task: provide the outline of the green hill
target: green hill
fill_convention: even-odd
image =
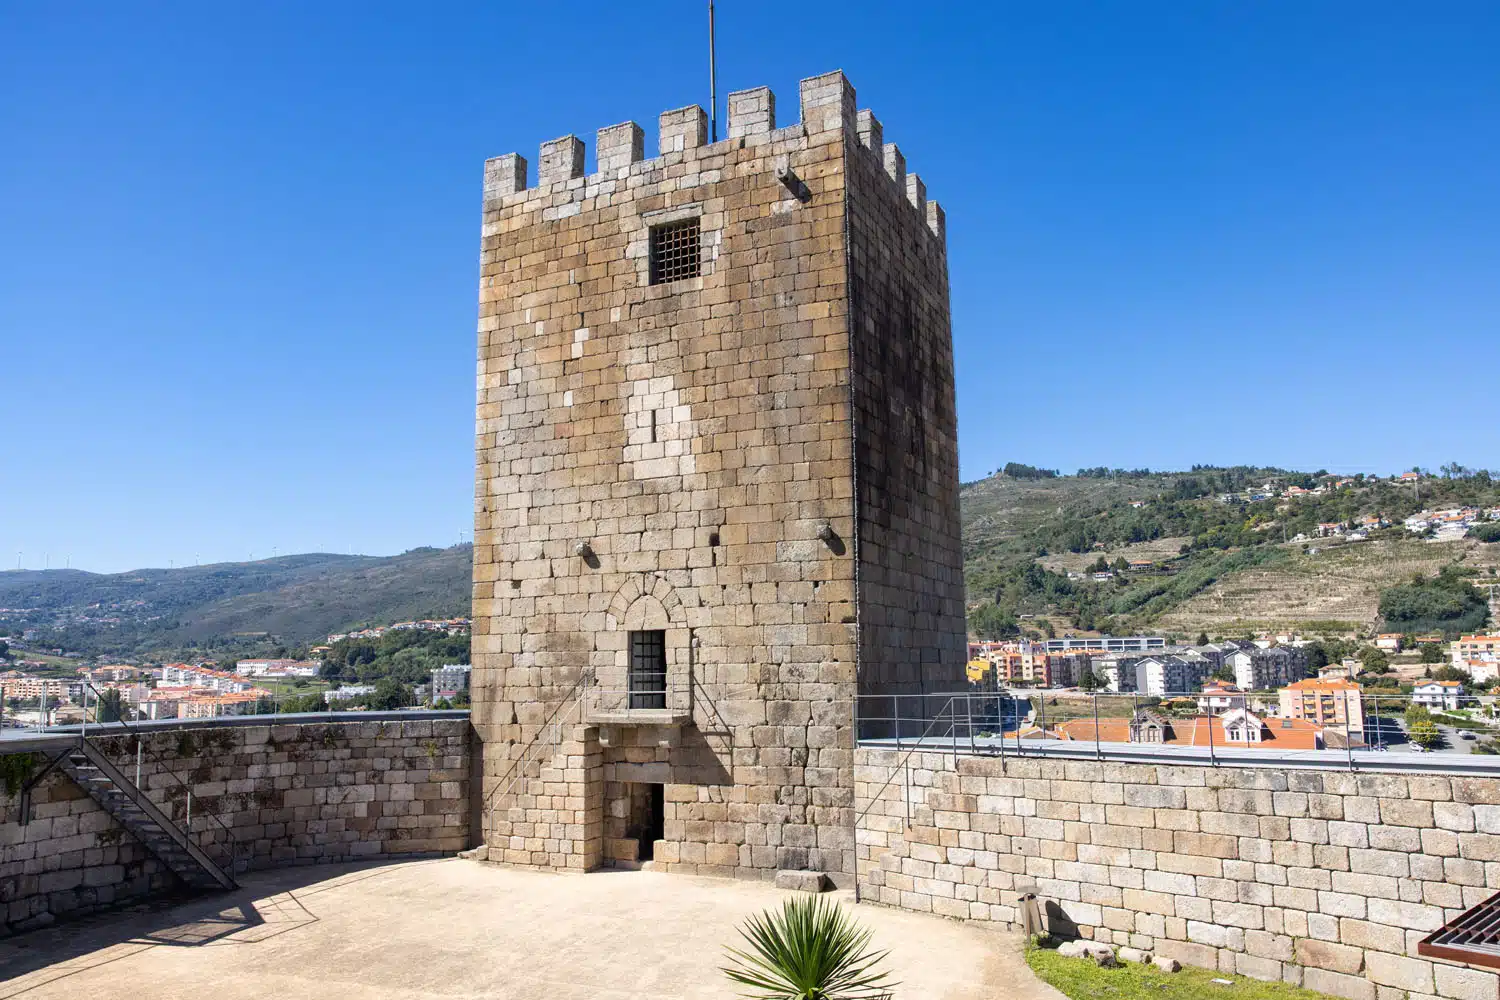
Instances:
[[[1250,627],[1325,625],[1346,630],[1369,628],[1394,609],[1411,613],[1407,627],[1434,627],[1450,603],[1456,628],[1482,613],[1467,590],[1420,593],[1397,590],[1419,575],[1434,580],[1445,567],[1459,578],[1493,582],[1500,567],[1500,546],[1473,539],[1428,542],[1399,528],[1402,518],[1425,507],[1500,506],[1500,487],[1483,471],[1424,478],[1420,491],[1391,481],[1250,467],[1192,469],[1184,473],[1094,469],[1070,477],[1014,463],[1004,471],[961,487],[961,498],[970,625],[980,635],[1086,630],[1238,633]],[[469,614],[472,546],[445,549],[421,548],[387,558],[312,554],[241,563],[104,575],[71,570],[0,572],[0,635],[33,631],[32,647],[117,655],[247,655],[312,643],[334,631],[415,618]],[[1321,522],[1344,521],[1379,513],[1397,526],[1372,532],[1368,541],[1345,545],[1313,538]],[[1291,486],[1317,494],[1284,495]]]
[[[1419,573],[1435,574],[1446,565],[1459,574],[1492,579],[1500,553],[1474,540],[1430,543],[1399,527],[1403,518],[1424,508],[1500,505],[1500,486],[1486,472],[1456,469],[1442,477],[1423,478],[1420,490],[1388,480],[1252,467],[1197,467],[1185,473],[1095,469],[1070,477],[1013,463],[1004,471],[961,487],[966,575],[971,626],[979,635],[1002,636],[1019,630],[1228,631],[1254,626],[1326,624],[1351,630],[1375,625],[1383,592]],[[1378,513],[1397,526],[1369,532],[1368,540],[1347,545],[1316,539],[1320,523],[1347,523]]]
[[[34,631],[31,645],[102,654],[147,654],[157,651],[249,649],[270,645],[294,646],[319,640],[333,631],[417,618],[467,616],[470,608],[472,545],[444,549],[418,548],[389,558],[310,553],[251,562],[101,574],[70,570],[0,572],[0,617],[0,633]]]

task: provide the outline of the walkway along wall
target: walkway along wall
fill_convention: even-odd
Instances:
[[[179,779],[193,790],[193,829],[204,850],[227,867],[226,834],[211,817],[217,816],[233,833],[240,865],[256,868],[452,852],[468,847],[470,804],[468,800],[470,730],[467,718],[392,722],[311,722],[297,725],[199,726],[150,733],[141,741],[141,787],[178,825],[187,825],[187,794]],[[34,790],[29,823],[21,824],[19,796],[0,788],[0,913],[6,933],[181,887],[178,879],[65,774],[53,771]],[[135,737],[115,736],[97,740],[127,777],[135,778]]]
[[[1500,978],[1490,972],[1418,957],[1416,944],[1438,926],[1500,890],[1500,779],[1196,766],[1169,766],[914,754],[863,748],[855,752],[858,867],[861,900],[963,918],[1016,923],[1018,893],[1036,891],[1053,934],[1083,936],[1157,951],[1188,963],[1268,979],[1282,979],[1351,1000],[1437,995],[1462,1000],[1494,1000],[1500,993]]]

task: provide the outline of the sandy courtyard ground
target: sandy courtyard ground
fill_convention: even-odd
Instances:
[[[778,905],[787,894],[763,884],[638,872],[567,875],[522,871],[455,859],[361,866],[332,866],[253,873],[234,894],[102,915],[0,942],[0,998],[235,1000],[239,998],[382,1000],[461,997],[518,1000],[652,1000],[734,997],[734,987],[719,971],[724,945],[739,941],[735,927],[749,914]],[[927,1000],[1061,1000],[1061,995],[1035,978],[1023,961],[1020,936],[986,926],[861,905],[855,912],[873,930],[876,947],[890,949],[889,967],[900,981],[895,997]]]

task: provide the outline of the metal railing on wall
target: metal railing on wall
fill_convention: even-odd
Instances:
[[[858,698],[859,743],[868,747],[975,755],[1272,766],[1304,766],[1500,773],[1500,722],[1493,699],[1470,696],[1422,696],[1370,689],[1327,692],[1291,690],[1285,702],[1277,691],[1220,693],[1195,691],[1157,695],[1053,689],[976,690],[955,692],[863,695]]]

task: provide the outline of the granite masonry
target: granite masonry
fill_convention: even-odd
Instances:
[[[230,838],[239,869],[455,852],[470,845],[470,728],[466,718],[390,722],[312,722],[297,725],[245,726],[194,725],[149,734],[140,743],[140,786],[179,826],[188,827],[187,788],[192,788],[192,828],[196,840],[221,867],[229,868]],[[29,822],[21,823],[19,795],[0,793],[0,899],[6,932],[179,888],[179,880],[64,773],[55,770],[42,779],[33,794]],[[125,774],[134,779],[137,757],[135,737],[115,736],[94,740]]]
[[[1500,978],[1493,972],[1418,956],[1417,943],[1434,929],[1500,890],[1500,781],[1494,778],[1196,766],[1170,766],[917,754],[862,748],[855,753],[860,895],[863,900],[968,919],[1018,923],[1017,900],[1022,892],[1036,892],[1051,932],[1145,949],[1194,965],[1291,982],[1350,1000],[1401,1000],[1435,996],[1464,1000],[1497,1000]]]
[[[964,636],[955,416],[944,215],[840,72],[801,81],[799,123],[778,127],[775,96],[766,87],[729,94],[727,137],[709,143],[707,114],[693,106],[660,115],[656,157],[646,158],[644,129],[632,121],[599,130],[593,172],[573,135],[542,144],[535,187],[524,158],[513,153],[485,163],[477,383],[473,717],[484,751],[483,824],[489,860],[578,871],[647,860],[661,869],[768,879],[781,869],[853,876],[854,692],[956,690],[963,682]]]

